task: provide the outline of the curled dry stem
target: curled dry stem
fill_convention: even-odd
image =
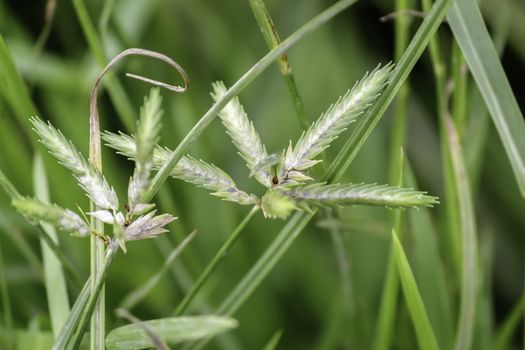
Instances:
[[[99,75],[91,91],[90,98],[90,150],[93,146],[93,155],[90,151],[90,160],[95,161],[95,165],[99,167],[95,159],[100,156],[100,140],[97,145],[91,144],[95,139],[99,139],[98,135],[100,134],[99,121],[98,104],[97,102],[99,86],[102,79],[109,70],[122,59],[127,56],[133,55],[151,57],[162,61],[173,67],[180,75],[183,78],[184,86],[174,85],[152,79],[142,76],[129,73],[126,73],[127,76],[135,79],[144,81],[156,86],[162,87],[179,93],[182,93],[186,91],[189,85],[189,78],[184,70],[176,61],[165,55],[157,52],[139,48],[131,48],[121,52],[110,61]]]

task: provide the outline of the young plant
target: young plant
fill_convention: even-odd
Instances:
[[[239,189],[229,175],[214,165],[186,156],[172,169],[171,176],[213,191],[212,195],[244,205],[252,205],[262,209],[265,217],[285,219],[294,210],[310,210],[310,206],[325,207],[359,204],[393,207],[427,207],[437,203],[437,198],[411,189],[375,184],[335,184],[315,183],[308,170],[322,160],[316,159],[356,118],[365,113],[379,96],[388,82],[393,65],[389,64],[383,67],[378,67],[366,75],[332,105],[304,132],[294,146],[290,143],[287,149],[282,151],[281,155],[267,153],[266,148],[237,98],[231,100],[219,115],[226,130],[254,178],[267,188],[267,192],[260,198]],[[138,158],[138,139],[121,133],[117,134],[107,132],[102,136],[108,146],[131,159]],[[166,162],[171,150],[156,145],[153,155],[153,167],[159,169]],[[221,82],[215,82],[213,86],[212,98],[218,102],[226,93],[227,87]]]

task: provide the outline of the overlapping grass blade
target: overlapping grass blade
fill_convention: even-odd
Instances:
[[[56,338],[68,318],[70,310],[66,282],[61,263],[41,237],[42,260],[43,261],[45,285],[49,311],[54,337]],[[45,170],[42,158],[38,155],[35,157],[33,174],[36,199],[46,202],[50,202],[47,180],[47,174]],[[51,239],[58,243],[58,237],[55,228],[49,225],[41,225]]]
[[[470,70],[482,94],[505,149],[515,175],[521,194],[525,198],[525,121],[505,74],[498,56],[483,20],[478,6],[475,0],[466,0],[464,1],[455,1],[447,17],[450,26],[462,50]]]

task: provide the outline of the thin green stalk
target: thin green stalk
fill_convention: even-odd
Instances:
[[[344,311],[344,320],[352,324],[354,313],[356,307],[350,274],[350,264],[345,242],[345,238],[339,228],[335,227],[331,227],[329,230],[332,242],[333,249],[338,267],[338,271],[341,283],[342,302]],[[350,329],[344,339],[348,348],[351,348],[352,340],[354,337],[353,327],[349,327]],[[334,220],[334,215],[328,210],[324,210],[324,216],[329,220]],[[338,215],[339,221],[341,219]]]
[[[390,82],[380,98],[367,114],[343,147],[341,151],[329,167],[324,179],[336,181],[343,175],[370,134],[375,126],[379,121],[425,48],[428,42],[445,16],[453,0],[438,0],[434,4],[432,9],[425,18],[391,76]],[[296,212],[290,219],[256,263],[218,308],[218,314],[230,315],[237,311],[238,309],[257,287],[288,249],[317,211],[315,208],[311,213]],[[195,348],[200,348],[207,343],[203,340]]]
[[[13,320],[12,315],[11,304],[9,300],[9,294],[5,272],[5,268],[3,260],[1,245],[0,246],[0,290],[2,306],[3,314],[3,321],[5,329],[6,337],[6,350],[15,350],[15,337],[13,325]]]
[[[98,275],[94,276],[90,293],[86,303],[82,310],[80,318],[73,337],[74,342],[68,345],[67,349],[78,349],[84,333],[85,333],[89,321],[95,313],[95,308],[99,306],[101,295],[108,272],[113,259],[118,251],[119,247],[116,242],[111,242],[107,250],[101,265],[99,267]],[[95,344],[102,347],[97,349],[105,349],[105,335],[103,332],[101,337],[99,334],[96,338],[101,338],[101,343]],[[90,332],[95,332],[92,328]]]
[[[454,271],[459,281],[461,268],[461,238],[462,234],[460,230],[459,205],[456,198],[456,194],[458,190],[453,175],[450,146],[445,119],[446,111],[445,105],[447,80],[446,69],[439,41],[439,36],[436,34],[431,40],[429,44],[429,50],[431,58],[435,82],[437,112],[440,129],[441,150],[443,169],[444,189],[445,193],[443,201],[446,215],[446,221],[449,245],[452,256]],[[431,5],[430,0],[422,0],[423,10],[427,12]]]
[[[460,308],[456,341],[455,346],[455,350],[467,350],[471,348],[475,316],[475,311],[478,293],[477,292],[477,243],[474,209],[470,192],[470,187],[458,135],[455,129],[453,120],[447,116],[447,131],[449,134],[448,140],[450,144],[451,155],[454,178],[457,185],[457,199],[459,204],[462,239],[462,278],[460,304]]]
[[[179,304],[174,312],[174,316],[178,316],[182,315],[198,292],[221,261],[228,253],[231,247],[236,243],[244,229],[259,208],[254,206],[251,210],[231,234],[198,278],[194,283],[190,290]]]
[[[391,340],[394,329],[398,297],[399,283],[399,277],[397,273],[395,255],[393,249],[395,247],[391,246],[387,269],[379,311],[378,319],[376,322],[376,327],[373,345],[373,349],[379,350],[382,349],[389,349],[391,345]],[[400,152],[398,174],[394,180],[398,186],[403,186],[404,178],[404,168],[405,168],[403,152],[401,148]],[[394,231],[398,233],[400,240],[403,232],[402,227],[402,213],[398,209],[393,215],[393,225]]]
[[[183,139],[172,153],[166,162],[156,175],[151,184],[149,189],[144,195],[142,199],[147,202],[157,193],[162,185],[169,175],[171,171],[180,159],[187,151],[189,147],[202,133],[210,124],[231,99],[238,94],[250,83],[267,68],[282,54],[306,35],[314,31],[342,11],[358,0],[341,0],[305,24],[275,48],[267,54],[253,66],[232,86],[228,90],[224,96],[212,106]]]
[[[97,284],[103,274],[108,273],[103,268],[105,261],[105,249],[104,242],[95,235],[91,235],[90,240],[90,268],[91,294],[90,298],[96,294],[99,297],[95,299],[94,311],[91,317],[90,338],[90,350],[104,350],[105,346],[105,293],[103,283],[100,287]],[[90,119],[89,142],[89,161],[102,175],[102,161],[101,148],[100,123],[98,113],[92,113],[91,108],[91,104],[96,102],[97,84],[91,93],[95,95],[95,102],[90,102]],[[94,217],[90,217],[90,221],[91,227],[97,232],[104,235],[104,223]],[[94,202],[90,200],[90,211],[93,212],[98,210]]]
[[[373,349],[378,350],[389,349],[394,328],[399,283],[393,252],[391,247],[387,268],[386,276],[383,289],[373,344]],[[408,82],[403,84],[398,93],[395,103],[393,119],[393,124],[390,136],[390,148],[389,183],[394,184],[403,185],[403,180],[404,160],[402,148],[405,147],[406,139],[406,117],[408,113],[408,107],[409,87]],[[395,20],[395,50],[394,55],[396,61],[400,60],[409,43],[410,23],[410,16],[398,15]],[[393,228],[400,235],[402,235],[401,212],[397,209],[393,215]],[[396,12],[400,13],[410,7],[408,0],[396,0]]]
[[[52,327],[53,334],[56,339],[67,319],[70,311],[66,281],[60,261],[53,253],[42,238],[40,240],[44,270],[45,285],[49,311]],[[44,202],[49,203],[50,199],[45,168],[41,156],[37,154],[34,161],[33,178],[34,176],[35,197]],[[47,224],[42,224],[42,228],[46,231],[49,237],[58,245],[58,237],[54,227]]]
[[[461,140],[465,131],[467,120],[467,96],[468,74],[467,68],[464,57],[459,46],[455,40],[452,45],[451,73],[454,86],[452,94],[452,99],[453,103],[452,108],[452,116],[458,128],[458,133]]]
[[[300,96],[294,77],[291,66],[288,61],[288,57],[285,53],[278,57],[277,62],[280,72],[291,96],[294,104],[294,107],[298,116],[300,125],[302,129],[306,130],[309,125],[304,106],[304,104]],[[281,41],[277,31],[277,29],[269,13],[263,0],[249,0],[252,11],[258,24],[269,49],[271,50],[277,47]]]

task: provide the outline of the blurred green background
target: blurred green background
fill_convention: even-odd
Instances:
[[[235,316],[241,325],[221,342],[210,343],[209,348],[261,348],[277,330],[284,330],[279,349],[342,348],[349,344],[360,350],[371,347],[389,252],[391,223],[389,211],[382,208],[351,207],[340,210],[341,221],[327,221],[321,216],[315,219],[261,286]],[[0,94],[0,167],[23,194],[32,194],[32,162],[35,151],[45,155],[52,200],[64,207],[88,209],[88,201],[71,176],[36,143],[28,121],[31,113],[51,121],[86,155],[88,143],[88,96],[100,68],[81,28],[72,1],[57,1],[52,23],[45,20],[46,1],[0,1],[0,31],[29,90],[37,110],[16,110],[6,97]],[[162,52],[182,65],[190,77],[190,89],[182,96],[163,90],[164,121],[161,144],[173,148],[213,103],[209,93],[212,81],[221,80],[230,86],[268,51],[247,0],[202,1],[189,0],[113,1],[86,1],[91,19],[97,28],[107,59],[127,48],[139,47]],[[180,240],[196,228],[199,233],[152,293],[132,311],[140,319],[169,317],[184,293],[249,209],[209,196],[206,191],[170,178],[158,197],[161,209],[179,217],[163,238],[129,243],[128,253],[117,256],[106,285],[109,330],[124,323],[111,312],[128,292],[148,280]],[[394,10],[393,1],[361,1],[290,49],[288,56],[310,122],[316,118],[366,72],[393,59],[393,21],[383,23],[378,19]],[[479,181],[473,182],[480,246],[480,265],[485,276],[482,292],[487,297],[490,320],[497,328],[523,293],[525,208],[503,149],[490,121],[485,132],[464,137],[465,144],[484,137]],[[50,329],[38,242],[31,227],[11,207],[6,195],[0,193],[0,243],[16,328]],[[411,87],[408,112],[407,157],[413,167],[419,188],[442,197],[442,171],[432,72],[428,54],[424,54],[409,78]],[[457,300],[443,220],[445,202],[426,211],[408,211],[406,248],[433,323],[435,278],[444,278],[452,299]],[[276,66],[271,67],[240,94],[240,98],[269,152],[278,152],[302,132],[288,92]],[[191,307],[190,314],[211,313],[261,254],[285,223],[258,214]],[[173,82],[179,77],[167,66],[147,58],[129,58],[119,65],[116,74],[130,107],[120,114],[104,89],[99,101],[103,129],[130,132],[149,85],[123,77],[125,71]],[[190,154],[225,169],[243,189],[260,194],[262,190],[248,175],[248,171],[219,122],[215,121],[191,148]],[[345,182],[387,182],[391,117],[389,113],[380,123],[344,178]],[[525,46],[525,6],[522,1],[505,1],[513,8],[508,39],[502,60],[519,103],[525,108]],[[287,1],[267,0],[267,5],[282,39],[333,3],[319,0]],[[104,152],[104,173],[123,199],[133,165],[107,148]],[[89,275],[89,240],[62,235],[59,242],[84,279]],[[401,301],[394,341],[398,349],[415,348],[414,335],[405,306]],[[352,291],[348,301],[342,294],[340,267],[333,244],[345,244]],[[490,28],[498,18],[499,0],[485,0],[482,5]],[[451,32],[445,23],[440,29],[445,58],[450,56]],[[333,159],[349,131],[327,150],[328,160]],[[343,241],[335,243],[326,226],[341,228]],[[46,25],[51,25],[48,39],[39,48],[38,39]],[[434,264],[439,264],[444,274],[437,277],[432,274]],[[479,110],[472,110],[471,123],[475,123]],[[79,289],[70,284],[72,301]],[[412,30],[416,28],[421,19],[413,18]],[[443,340],[446,328],[435,333]]]

